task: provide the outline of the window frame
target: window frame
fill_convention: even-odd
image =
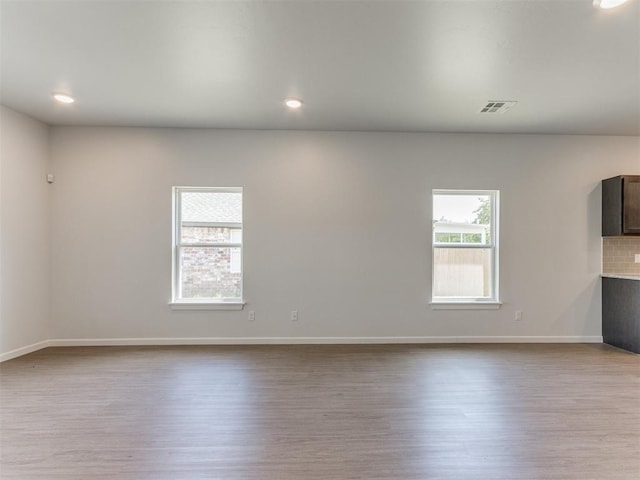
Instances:
[[[244,304],[244,233],[244,199],[242,187],[196,187],[174,186],[172,190],[172,272],[171,305],[174,309],[241,309]],[[217,298],[213,297],[197,298],[181,298],[181,286],[182,270],[180,266],[180,251],[185,247],[224,248],[240,248],[240,297],[227,297]],[[240,242],[182,243],[182,194],[191,192],[218,193],[240,193],[242,200],[242,218],[240,223],[234,222],[207,222],[207,226],[218,228],[240,229]]]
[[[500,190],[437,189],[433,189],[431,197],[431,245],[432,267],[431,302],[432,308],[437,309],[459,308],[463,309],[474,308],[499,308],[501,304],[499,293],[499,238]],[[492,295],[488,297],[443,297],[434,295],[435,279],[435,253],[437,248],[485,249],[491,251],[491,280],[490,288]],[[463,242],[455,243],[436,242],[435,237],[434,200],[437,195],[487,196],[489,196],[491,204],[491,217],[490,230],[491,234],[490,243],[485,244],[477,243],[467,243]],[[461,241],[464,234],[461,233]]]

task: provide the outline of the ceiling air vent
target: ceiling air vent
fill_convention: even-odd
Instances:
[[[518,102],[514,101],[489,101],[480,111],[480,113],[492,113],[490,114],[499,113],[504,113],[514,106]]]

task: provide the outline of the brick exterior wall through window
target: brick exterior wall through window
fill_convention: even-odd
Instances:
[[[182,247],[181,252],[182,276],[181,280],[182,298],[237,298],[241,296],[241,283],[242,277],[240,265],[240,249],[227,247]],[[193,226],[183,226],[182,231],[183,242],[201,243],[212,242],[232,242],[232,229],[228,228]]]

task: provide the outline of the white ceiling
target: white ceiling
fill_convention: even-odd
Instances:
[[[632,0],[619,9],[606,11],[593,8],[592,0],[272,1],[0,1],[1,103],[51,124],[199,127],[264,129],[376,130],[395,131],[560,133],[640,135],[640,0]],[[489,100],[518,100],[518,104],[505,114],[483,115],[477,112]],[[56,105],[51,98],[52,91],[69,91],[78,101],[72,106]],[[306,102],[302,111],[288,112],[281,101],[288,96],[298,96]]]

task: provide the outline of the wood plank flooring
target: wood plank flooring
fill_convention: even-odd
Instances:
[[[640,357],[608,346],[593,345],[414,345],[113,347],[49,348],[0,365],[1,479],[270,480],[552,480],[640,480]]]

